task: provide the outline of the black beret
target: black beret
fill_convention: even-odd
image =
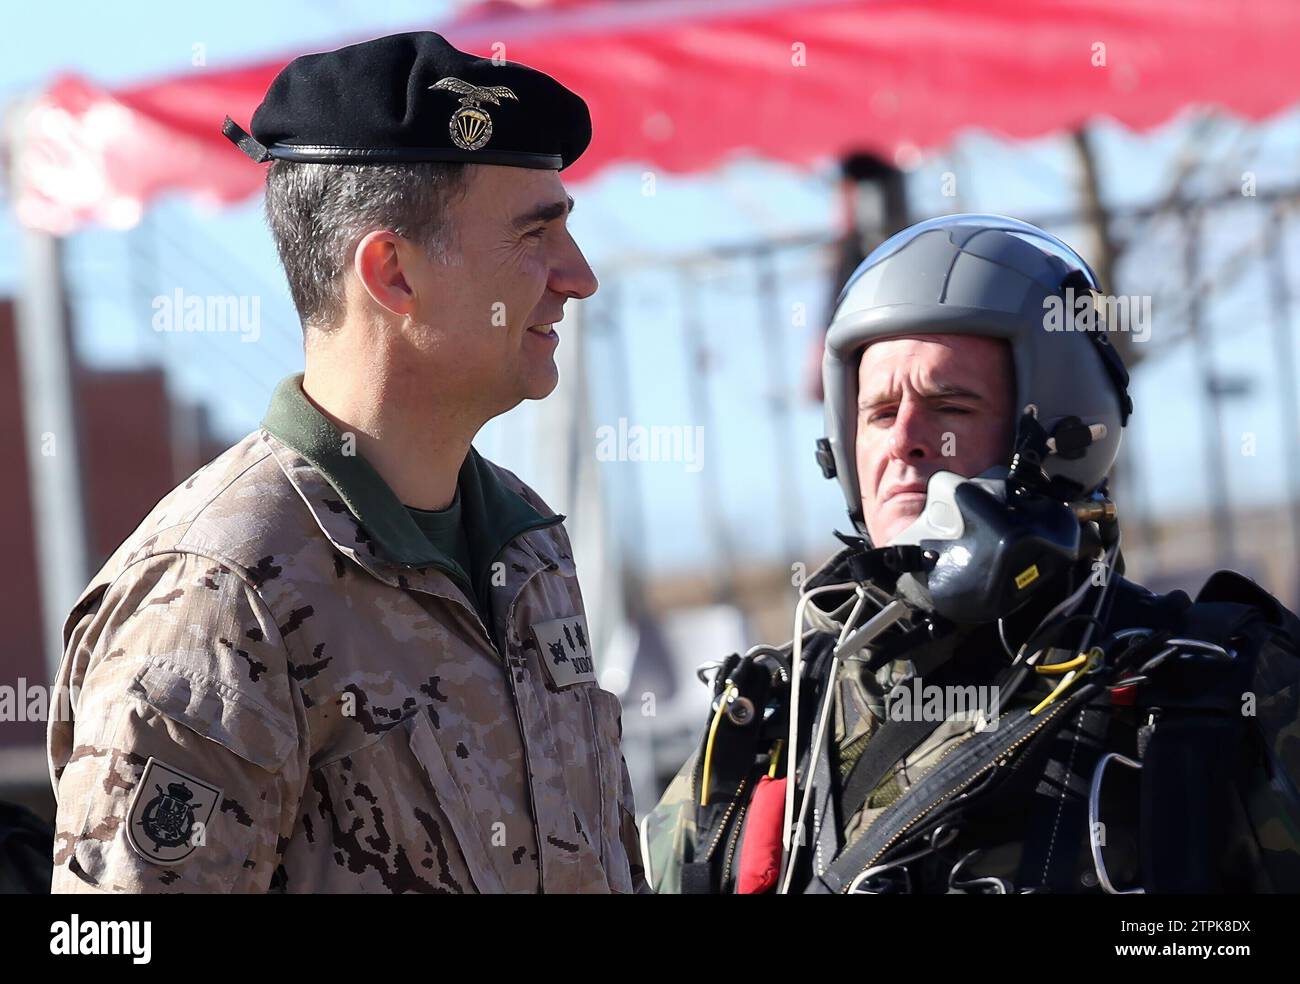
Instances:
[[[437,161],[466,162],[558,170],[568,166],[584,152],[591,138],[590,114],[583,99],[546,74],[516,63],[480,58],[458,50],[435,32],[410,32],[293,59],[276,77],[251,122],[252,137],[227,116],[222,132],[256,162],[274,159],[316,163],[387,163]]]

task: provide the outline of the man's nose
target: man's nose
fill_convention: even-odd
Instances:
[[[554,292],[565,296],[581,299],[591,296],[598,288],[598,280],[572,236],[566,235],[566,242],[552,267],[548,286]]]
[[[931,459],[938,456],[938,443],[940,436],[934,420],[925,408],[906,400],[898,409],[889,437],[889,452],[891,456],[905,462],[914,462]]]

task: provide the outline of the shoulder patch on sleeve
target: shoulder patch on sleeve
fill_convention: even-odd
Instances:
[[[211,820],[221,799],[221,789],[150,757],[134,793],[128,814],[127,837],[131,846],[140,856],[153,863],[169,866],[182,862],[204,844]]]
[[[596,681],[589,639],[582,618],[577,615],[531,625],[531,631],[538,646],[539,656],[549,678],[556,689],[564,689],[582,683],[592,683]]]

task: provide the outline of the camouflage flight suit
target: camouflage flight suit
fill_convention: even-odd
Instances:
[[[1249,691],[1260,701],[1254,717],[1260,742],[1258,759],[1238,766],[1233,838],[1222,846],[1236,874],[1231,891],[1296,891],[1300,884],[1300,830],[1294,790],[1300,786],[1300,670],[1294,617],[1256,586],[1233,574],[1227,581],[1242,602],[1260,606],[1272,628],[1241,643],[1255,648],[1254,672]],[[667,895],[684,891],[684,865],[707,858],[726,839],[711,831],[712,842],[704,842],[698,822],[699,749],[676,774],[645,822],[646,861],[654,891]],[[829,744],[839,789],[887,718],[885,696],[914,675],[915,669],[906,657],[886,663],[873,673],[866,670],[861,653],[844,658],[832,698]],[[944,759],[975,734],[978,703],[971,699],[963,712],[950,713],[918,744],[892,764],[867,797],[840,821],[839,838],[849,847],[870,833],[873,824]],[[978,845],[978,858],[962,867],[966,878],[1020,879],[1032,803],[1025,798],[1016,811],[979,831],[978,840],[952,848],[956,856]],[[1117,885],[1136,885],[1142,873],[1135,790],[1111,781],[1100,801],[1107,821],[1106,864]],[[1105,630],[1135,625],[1162,625],[1189,600],[1182,592],[1160,597],[1121,577],[1116,586],[1117,603]],[[951,683],[992,684],[1003,661],[994,629],[986,626],[956,652]],[[999,711],[1006,718],[1035,706],[1052,692],[1057,680],[1032,677]],[[1100,891],[1086,844],[1079,845],[1073,891]],[[831,560],[807,582],[804,590],[849,579],[844,553]],[[1008,629],[1018,639],[1017,626],[1036,624],[1050,600],[1009,618]],[[1073,656],[1073,650],[1049,648],[1044,662],[1058,662]],[[1070,776],[1071,790],[1086,796],[1089,777]],[[813,816],[810,853],[819,850],[820,821]],[[1044,786],[1065,788],[1066,780],[1056,772],[1044,777]],[[818,599],[811,603],[829,612],[844,603],[840,595],[832,602]],[[818,874],[834,854],[833,849],[817,856]],[[947,869],[939,872],[938,890],[943,891]],[[822,639],[832,646],[835,636]]]
[[[476,570],[468,573],[432,546],[391,491],[363,459],[343,453],[342,435],[303,397],[298,376],[281,383],[263,425],[164,498],[94,578],[65,623],[65,651],[56,686],[71,695],[72,720],[51,720],[47,745],[57,801],[53,891],[204,892],[644,892],[630,783],[620,750],[620,702],[594,682],[583,605],[563,520],[512,474],[470,452],[458,482]],[[475,594],[491,612],[486,622],[476,611]]]

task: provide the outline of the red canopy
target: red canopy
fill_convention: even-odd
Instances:
[[[1300,5],[1291,0],[913,0],[554,0],[525,9],[494,1],[438,28],[462,49],[527,63],[554,75],[589,100],[595,137],[586,155],[564,174],[575,181],[624,161],[677,173],[709,169],[731,155],[749,153],[802,165],[850,150],[867,149],[905,164],[969,126],[1016,138],[1073,127],[1102,114],[1138,130],[1160,123],[1187,105],[1212,105],[1258,120],[1300,100]],[[284,59],[228,71],[193,72],[171,79],[109,92],[73,75],[61,77],[39,98],[19,143],[17,214],[26,223],[60,233],[88,220],[129,225],[155,194],[179,189],[219,203],[241,199],[259,189],[264,174],[220,135],[220,122],[227,113],[245,126]]]

